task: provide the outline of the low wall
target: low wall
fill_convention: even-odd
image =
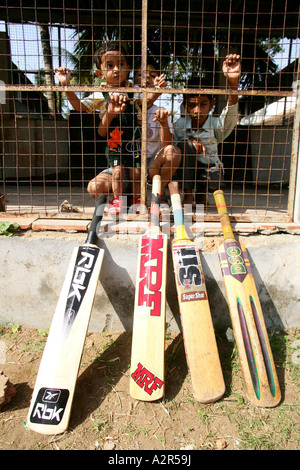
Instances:
[[[0,289],[0,323],[18,324],[44,329],[50,326],[56,304],[73,248],[84,242],[87,235],[78,233],[72,234],[62,233],[26,231],[10,238],[0,237],[1,260],[0,269],[1,280]],[[300,239],[298,235],[280,234],[267,235],[251,235],[238,238],[242,242],[246,242],[267,326],[278,329],[300,327],[299,303],[300,291]],[[138,234],[121,239],[114,236],[99,240],[99,245],[105,249],[105,253],[89,329],[93,331],[130,331],[132,327],[136,270],[137,264]],[[213,320],[216,325],[230,325],[230,320],[216,247],[221,238],[205,237],[204,242],[199,237],[198,244],[202,247],[201,256]],[[167,327],[172,331],[180,331],[180,320],[169,244],[167,292]]]

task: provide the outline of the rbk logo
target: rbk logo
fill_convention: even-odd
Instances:
[[[162,387],[164,382],[144,367],[143,366],[143,365],[139,363],[137,368],[134,373],[131,374],[131,378],[142,388],[144,389],[147,394],[152,395],[153,391]]]
[[[58,425],[62,419],[66,406],[69,396],[69,391],[66,389],[61,389],[41,388],[38,393],[30,418],[30,422],[40,424]]]
[[[149,239],[146,235],[142,239],[140,269],[140,280],[138,292],[138,305],[141,306],[145,303],[147,307],[151,307],[150,315],[156,316],[160,316],[161,312],[161,294],[160,290],[162,285],[162,264],[163,254],[162,250],[163,246],[163,238],[160,234],[157,239]]]
[[[64,319],[64,328],[62,331],[63,336],[66,336],[71,328],[75,320],[86,291],[98,256],[99,250],[92,247],[79,247],[74,270],[65,308]]]
[[[57,389],[46,389],[42,400],[44,401],[42,402],[48,402],[55,403],[58,401],[61,394],[61,391]]]
[[[77,263],[75,269],[74,274],[71,285],[73,290],[69,292],[68,299],[73,296],[77,296],[76,297],[79,302],[81,299],[81,292],[79,291],[85,290],[87,286],[85,282],[87,275],[91,272],[93,265],[94,258],[94,254],[89,253],[86,251],[81,251],[81,257]]]

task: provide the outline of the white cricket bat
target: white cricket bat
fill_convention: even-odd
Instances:
[[[100,195],[97,202],[86,242],[82,245],[74,249],[54,315],[40,365],[27,418],[27,427],[31,430],[44,434],[60,434],[68,428],[76,382],[88,326],[100,273],[104,251],[97,246],[97,227],[102,218],[106,196]]]
[[[164,394],[164,368],[165,346],[166,288],[167,258],[167,235],[161,232],[159,224],[159,209],[161,180],[159,175],[153,177],[150,223],[149,228],[145,234],[141,236],[139,245],[133,326],[131,360],[130,395],[137,400],[152,401],[160,399]]]
[[[176,232],[172,245],[173,264],[181,318],[183,336],[187,362],[190,374],[194,397],[200,402],[205,403],[213,402],[222,397],[225,391],[225,386],[214,329],[199,252],[197,247],[187,234],[185,227],[180,195],[177,182],[171,181],[169,185]]]

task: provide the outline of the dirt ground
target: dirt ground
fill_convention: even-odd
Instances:
[[[299,449],[299,361],[295,345],[299,347],[300,332],[294,330],[273,335],[271,341],[283,397],[281,404],[274,409],[256,408],[244,398],[241,374],[234,344],[228,341],[224,331],[217,332],[217,339],[226,386],[225,396],[216,403],[203,405],[194,400],[181,335],[166,335],[166,394],[162,401],[146,403],[133,400],[129,394],[129,384],[131,333],[110,334],[92,333],[87,336],[75,393],[69,429],[63,434],[56,436],[46,436],[26,430],[26,419],[37,371],[48,332],[17,326],[0,328],[0,340],[6,349],[5,362],[0,367],[14,385],[17,393],[0,411],[0,450],[91,450],[136,451],[140,450],[169,451],[211,450],[268,449],[288,450]]]

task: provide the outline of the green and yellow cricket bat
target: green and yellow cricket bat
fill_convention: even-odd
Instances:
[[[265,323],[246,248],[235,239],[232,229],[223,192],[219,190],[214,192],[214,196],[221,222],[225,242],[218,248],[219,257],[233,329],[238,351],[247,397],[254,405],[265,407],[274,407],[280,402],[281,398],[280,388]]]

